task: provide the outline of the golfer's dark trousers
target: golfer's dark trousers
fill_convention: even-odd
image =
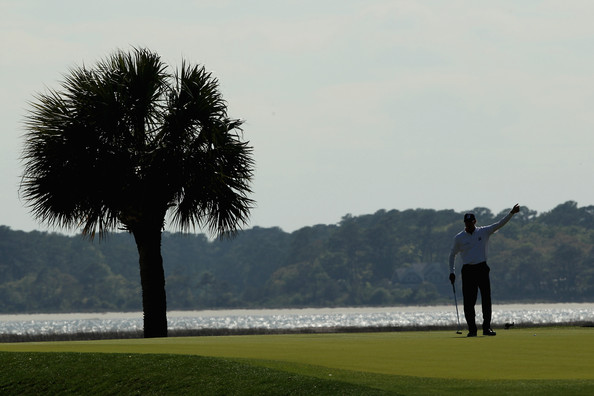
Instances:
[[[475,307],[479,289],[481,294],[483,321],[483,330],[488,330],[491,326],[491,318],[492,314],[490,280],[489,275],[490,269],[485,261],[478,264],[464,264],[461,270],[462,278],[462,286],[465,316],[468,326],[469,332],[477,332],[477,328],[475,318]]]

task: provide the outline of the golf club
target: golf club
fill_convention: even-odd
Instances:
[[[462,334],[459,317],[459,314],[457,302],[456,292],[454,283],[452,283],[452,285],[455,301],[456,311],[457,317],[458,329],[456,332],[456,334]]]

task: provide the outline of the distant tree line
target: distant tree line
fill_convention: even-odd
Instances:
[[[175,310],[226,308],[251,308],[417,305],[450,303],[452,299],[447,263],[452,237],[463,228],[462,214],[451,210],[412,209],[408,210],[380,210],[373,214],[358,216],[347,215],[336,225],[316,225],[288,233],[278,228],[254,228],[240,232],[235,239],[208,240],[204,234],[164,234],[162,245],[167,288],[168,309]],[[137,252],[132,236],[126,233],[112,233],[105,240],[91,242],[81,237],[42,232],[21,232],[0,225],[0,313],[120,311],[138,311],[142,309]],[[548,212],[538,214],[526,207],[491,239],[489,252],[494,302],[575,302],[594,301],[594,206],[578,207],[577,202],[569,201]],[[494,215],[488,208],[474,208],[479,225],[486,225],[504,216],[507,211]]]

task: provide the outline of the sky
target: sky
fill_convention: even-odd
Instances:
[[[142,46],[158,53],[173,69],[185,62],[204,65],[219,81],[222,94],[228,103],[229,116],[245,120],[244,137],[253,146],[256,165],[252,197],[257,202],[247,227],[279,227],[288,233],[313,224],[338,224],[344,215],[372,214],[379,210],[450,209],[461,212],[483,206],[496,214],[518,203],[542,214],[571,199],[581,207],[594,204],[594,133],[594,50],[594,2],[587,0],[544,1],[422,0],[283,0],[174,0],[167,2],[111,0],[95,1],[0,0],[0,224],[16,230],[66,231],[39,224],[19,195],[25,116],[36,93],[57,88],[72,66],[92,66],[117,50]]]

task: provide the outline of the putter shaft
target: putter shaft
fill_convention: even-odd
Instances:
[[[459,317],[459,312],[458,307],[456,294],[455,285],[453,282],[452,285],[455,301],[456,310],[458,327],[457,334],[462,334],[461,329]]]

